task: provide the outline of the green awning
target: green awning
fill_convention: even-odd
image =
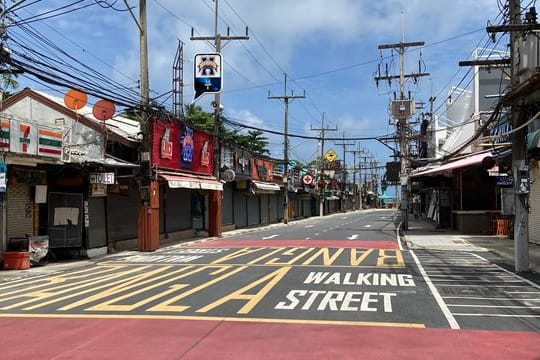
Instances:
[[[538,129],[527,134],[527,149],[528,151],[532,151],[540,148],[540,129]]]

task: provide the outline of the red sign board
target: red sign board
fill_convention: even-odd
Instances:
[[[189,128],[177,121],[161,121],[157,119],[152,119],[152,159],[153,165],[159,168],[209,175],[213,174],[213,139],[211,135],[207,133]]]
[[[273,182],[273,162],[268,160],[258,159],[251,159],[251,173],[252,179],[264,181],[269,182]]]

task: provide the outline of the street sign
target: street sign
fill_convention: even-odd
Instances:
[[[324,155],[327,160],[331,162],[335,160],[338,156],[336,152],[332,149],[329,149]]]
[[[194,100],[207,93],[220,93],[222,90],[223,73],[222,60],[222,55],[219,53],[207,53],[205,54],[196,54],[194,60]]]

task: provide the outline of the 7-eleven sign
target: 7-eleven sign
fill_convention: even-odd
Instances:
[[[28,154],[35,155],[37,154],[37,126],[33,124],[15,120],[10,120],[10,150],[11,152]]]

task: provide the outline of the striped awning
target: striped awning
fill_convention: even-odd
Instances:
[[[169,188],[184,188],[191,189],[208,190],[223,191],[223,184],[217,180],[213,177],[208,177],[188,174],[176,175],[164,174],[160,174],[160,177],[167,181]]]

